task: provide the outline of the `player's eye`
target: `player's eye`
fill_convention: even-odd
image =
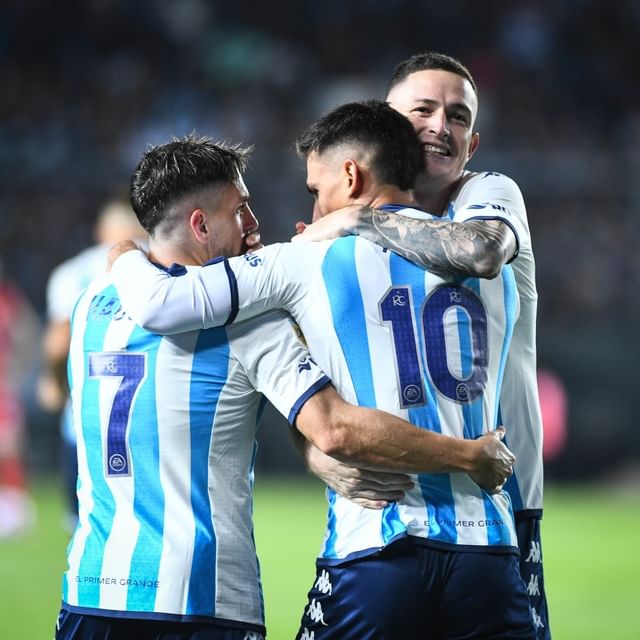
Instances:
[[[467,125],[469,124],[469,120],[467,114],[462,112],[458,113],[454,113],[450,115],[450,119],[457,122]]]

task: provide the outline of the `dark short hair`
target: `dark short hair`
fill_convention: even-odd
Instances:
[[[397,65],[388,84],[387,93],[395,86],[403,81],[408,76],[419,71],[430,70],[442,70],[457,74],[468,81],[477,95],[478,91],[477,85],[470,71],[457,59],[445,54],[437,52],[425,52],[416,54],[401,62]]]
[[[326,150],[342,144],[350,144],[373,152],[371,168],[378,180],[385,184],[392,184],[403,190],[413,189],[418,175],[424,170],[424,158],[420,142],[409,120],[386,103],[375,100],[349,103],[339,106],[316,121],[296,139],[296,148],[299,155],[304,158],[314,151],[320,154]]]
[[[180,139],[174,138],[171,142],[151,147],[144,153],[130,180],[130,196],[131,204],[143,228],[150,234],[164,218],[168,208],[180,198],[226,183],[233,183],[246,169],[251,149],[224,143],[215,143],[209,138],[191,134]]]

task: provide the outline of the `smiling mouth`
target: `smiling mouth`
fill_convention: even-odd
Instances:
[[[426,154],[429,155],[439,157],[449,157],[451,154],[448,149],[430,144],[424,144],[423,147]]]

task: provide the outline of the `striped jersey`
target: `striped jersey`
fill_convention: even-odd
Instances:
[[[263,405],[261,392],[292,422],[305,400],[328,382],[299,340],[285,313],[278,311],[232,327],[193,331],[164,338],[139,328],[123,310],[109,273],[97,278],[81,296],[73,312],[69,370],[74,422],[78,436],[79,496],[79,523],[68,549],[68,568],[63,578],[63,606],[71,611],[104,616],[230,623],[263,633],[264,617],[259,570],[253,535],[252,500],[256,424]]]
[[[466,279],[445,280],[359,237],[349,237],[327,242],[271,245],[256,253],[229,261],[230,269],[205,267],[188,279],[176,279],[170,289],[163,274],[154,268],[136,251],[121,257],[114,265],[115,277],[129,311],[137,317],[144,306],[147,314],[142,320],[170,332],[158,304],[154,312],[150,293],[167,308],[180,310],[182,327],[224,321],[230,311],[240,319],[274,308],[287,309],[299,324],[313,356],[347,402],[386,410],[423,428],[458,437],[475,438],[498,425],[498,401],[511,334],[518,314],[518,297],[512,270],[508,265],[495,280]],[[329,491],[328,525],[320,556],[328,562],[339,562],[380,549],[399,537],[411,535],[433,545],[456,549],[514,551],[516,543],[511,502],[506,491],[489,496],[464,473],[419,475],[403,500],[382,510],[366,510]],[[125,293],[125,272],[132,284]]]
[[[543,503],[543,467],[542,446],[543,430],[536,375],[536,322],[538,297],[535,279],[535,264],[525,205],[520,189],[512,179],[496,172],[466,172],[447,209],[447,217],[456,221],[481,218],[503,220],[514,230],[518,243],[518,252],[512,263],[520,300],[520,314],[514,328],[512,342],[506,365],[500,404],[501,423],[507,427],[505,442],[516,455],[513,475],[509,479],[505,488],[511,495],[515,511],[541,512]]]

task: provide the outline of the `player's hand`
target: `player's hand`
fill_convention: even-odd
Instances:
[[[41,407],[47,411],[52,412],[58,412],[62,410],[66,400],[66,393],[61,389],[54,376],[47,372],[43,372],[38,376],[36,388],[36,397]]]
[[[469,473],[470,477],[485,490],[490,493],[496,493],[502,490],[508,478],[512,475],[515,456],[502,442],[505,434],[505,428],[501,426],[495,430],[484,435],[474,441],[477,445],[477,454],[473,471]]]
[[[385,508],[391,502],[402,500],[405,491],[412,488],[413,484],[410,478],[404,474],[380,472],[354,467],[340,462],[316,450],[308,452],[306,461],[310,470],[341,496],[365,508],[378,509]]]
[[[351,234],[355,228],[358,221],[358,213],[361,208],[361,205],[351,205],[335,211],[319,219],[308,225],[300,222],[296,223],[296,235],[291,238],[292,242],[306,242],[332,239]]]
[[[110,271],[116,259],[125,253],[134,250],[141,250],[139,246],[132,240],[125,240],[117,243],[112,246],[107,256],[107,265],[106,270]]]
[[[244,241],[246,248],[246,252],[253,252],[263,248],[264,246],[261,242],[261,235],[257,230],[250,233],[245,236]]]

